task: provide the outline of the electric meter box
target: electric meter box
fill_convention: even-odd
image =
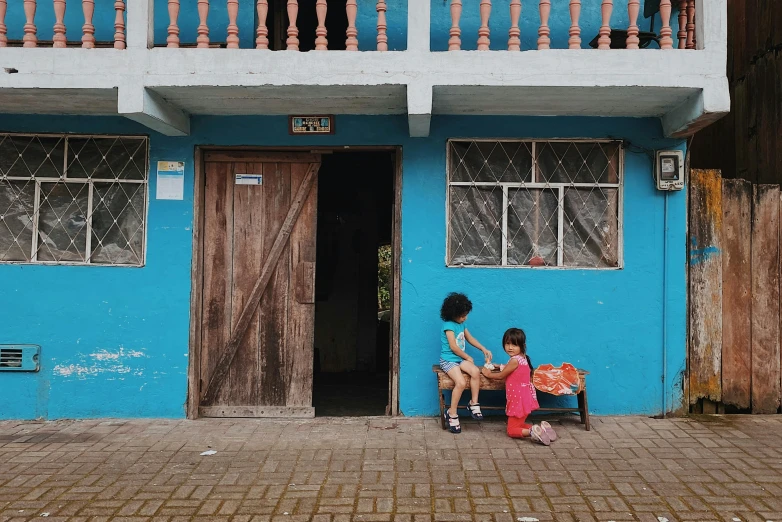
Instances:
[[[675,191],[684,189],[684,155],[682,151],[656,151],[655,174],[656,186],[658,190],[667,191]]]

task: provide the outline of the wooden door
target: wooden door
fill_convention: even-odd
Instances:
[[[317,182],[320,159],[318,155],[298,153],[260,153],[236,151],[206,153],[204,157],[203,300],[202,306],[199,415],[216,417],[310,417],[314,415],[312,403]]]

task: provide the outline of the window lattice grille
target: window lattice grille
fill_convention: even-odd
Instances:
[[[448,250],[447,261],[449,266],[537,266],[593,268],[615,268],[620,266],[620,205],[623,161],[621,143],[616,141],[545,141],[451,140],[448,145]]]
[[[144,258],[148,171],[148,139],[144,137],[120,136],[23,135],[0,133],[0,262],[60,263],[143,266]]]

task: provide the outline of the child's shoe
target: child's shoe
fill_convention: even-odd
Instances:
[[[532,426],[530,434],[532,440],[541,444],[548,446],[550,445],[551,441],[548,434],[546,432],[541,426],[536,424]]]
[[[479,402],[474,404],[469,401],[467,407],[469,412],[474,420],[479,420],[477,421],[483,420],[483,416],[480,407]]]
[[[458,416],[452,417],[448,414],[450,413],[446,409],[443,415],[445,422],[448,427],[448,430],[452,433],[456,434],[461,433],[461,429],[460,422]]]
[[[556,433],[550,424],[550,423],[544,421],[540,423],[540,427],[544,430],[549,437],[550,441],[556,441],[558,437]]]

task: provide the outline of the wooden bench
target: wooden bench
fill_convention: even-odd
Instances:
[[[536,412],[558,412],[579,413],[581,421],[585,426],[586,431],[590,431],[590,425],[586,386],[586,376],[589,372],[579,369],[579,378],[581,382],[579,387],[581,391],[576,395],[578,408],[539,408]],[[455,382],[437,365],[433,365],[432,369],[437,379],[441,428],[447,429],[443,416],[445,410],[451,406],[446,403],[444,391],[454,390]],[[480,390],[505,390],[505,380],[488,379],[481,374],[480,379]],[[469,396],[470,384],[470,376],[463,372],[466,383],[465,393]],[[504,410],[505,406],[481,406],[482,410]],[[458,409],[467,409],[466,405],[457,405]],[[539,391],[536,393],[545,393]]]

